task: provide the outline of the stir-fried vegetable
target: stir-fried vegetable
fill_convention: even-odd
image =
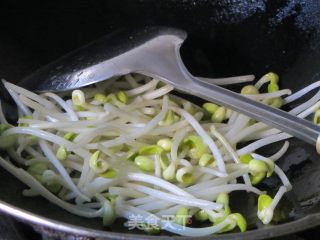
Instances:
[[[22,192],[27,196],[40,195],[69,212],[86,218],[101,218],[104,225],[110,226],[117,217],[127,218],[126,226],[130,229],[138,228],[150,234],[156,234],[163,230],[186,236],[200,236],[231,231],[237,228],[242,232],[247,230],[246,216],[238,212],[234,212],[229,200],[231,191],[251,192],[257,195],[257,216],[265,225],[272,221],[274,211],[284,194],[292,188],[289,180],[275,162],[287,151],[288,141],[271,156],[265,157],[255,153],[260,147],[290,138],[291,136],[229,109],[214,103],[205,103],[201,108],[186,100],[180,99],[167,94],[174,89],[167,85],[159,84],[159,80],[136,74],[130,74],[89,87],[62,94],[46,93],[38,95],[5,81],[4,84],[18,106],[20,116],[17,126],[9,125],[0,107],[0,149],[5,150],[9,157],[5,159],[0,157],[0,165],[26,184],[30,188]],[[277,108],[299,98],[319,85],[314,84],[288,97],[284,98],[291,90],[279,90],[279,77],[273,73],[268,73],[255,84],[243,87],[240,94]],[[315,112],[314,123],[319,124],[319,93],[313,98],[291,110],[292,114],[305,117]],[[282,184],[274,197],[258,189],[259,183],[275,174],[280,178]],[[212,224],[208,227],[193,227],[192,220]],[[267,93],[262,92],[263,84],[267,84]]]

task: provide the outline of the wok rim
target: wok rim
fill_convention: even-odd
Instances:
[[[145,234],[135,234],[105,231],[79,226],[68,223],[62,222],[38,215],[18,207],[12,205],[4,201],[0,200],[0,211],[9,215],[31,226],[35,227],[43,233],[46,231],[51,230],[57,231],[54,235],[69,235],[81,239],[84,237],[106,239],[166,239],[170,237],[170,239],[180,239],[178,240],[187,239],[217,239],[215,238],[224,239],[264,239],[277,237],[295,233],[315,227],[320,225],[320,213],[313,213],[293,221],[272,226],[255,230],[250,230],[243,233],[232,233],[213,235],[201,237],[170,236],[159,235],[154,236]]]

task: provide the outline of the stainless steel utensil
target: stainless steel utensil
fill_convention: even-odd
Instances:
[[[167,28],[154,27],[132,32],[124,32],[103,38],[97,41],[91,43],[63,57],[39,70],[32,75],[21,82],[21,86],[31,90],[40,92],[47,91],[64,91],[78,88],[102,81],[109,78],[133,72],[145,74],[159,79],[181,91],[198,96],[205,99],[228,107],[234,110],[247,115],[257,120],[277,128],[311,144],[316,145],[319,134],[319,127],[310,122],[287,113],[281,110],[270,107],[249,99],[241,95],[220,87],[195,78],[186,69],[181,59],[179,52],[180,47],[187,36],[185,32],[174,28]]]

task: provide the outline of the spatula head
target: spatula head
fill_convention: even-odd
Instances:
[[[145,28],[125,30],[119,30],[109,35],[105,36],[82,47],[64,56],[40,69],[21,81],[19,85],[32,91],[43,92],[47,91],[56,92],[69,90],[85,86],[102,81],[114,76],[122,75],[131,71],[130,67],[125,69],[123,67],[119,68],[116,58],[137,48],[160,36],[166,35],[170,36],[174,36],[178,38],[183,42],[187,35],[184,31],[178,29],[165,27],[145,27]]]

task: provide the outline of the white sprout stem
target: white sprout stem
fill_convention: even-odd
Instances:
[[[239,114],[233,125],[233,127],[229,130],[225,136],[229,141],[240,131],[245,127],[250,119],[249,117],[242,114]]]
[[[150,121],[146,124],[144,128],[138,131],[133,132],[127,135],[123,135],[116,138],[112,140],[101,142],[101,145],[105,147],[111,147],[119,145],[124,143],[128,141],[128,140],[132,140],[144,135],[150,131],[152,129],[157,126],[160,121],[164,118],[168,110],[168,97],[164,95],[163,101],[163,105],[160,113]],[[89,144],[86,146],[90,149],[95,149],[97,148],[97,144]]]
[[[244,96],[251,99],[255,100],[259,100],[270,99],[283,96],[284,95],[290,95],[292,93],[291,90],[287,89],[283,89],[275,92],[269,93],[252,94],[246,94],[242,95]]]
[[[131,74],[127,74],[124,76],[125,78],[132,88],[136,88],[140,86],[139,85],[134,77],[133,78]]]
[[[44,116],[48,116],[58,120],[61,121],[65,120],[67,119],[65,115],[62,113],[55,111],[55,109],[51,108],[52,109],[44,107],[32,100],[31,100],[23,95],[20,95],[20,99],[23,103],[24,104],[30,108],[33,109]]]
[[[178,149],[181,142],[184,138],[185,137],[187,132],[186,133],[185,129],[183,129],[181,130],[176,132],[173,137],[172,141],[171,152],[170,150],[171,161],[177,164],[178,164]]]
[[[114,116],[121,117],[126,118],[124,119],[130,120],[134,122],[140,122],[138,123],[145,122],[146,122],[150,120],[150,118],[145,116],[145,115],[138,116],[135,112],[127,112],[121,109],[117,108],[112,105],[107,103],[108,104],[104,104],[104,110],[110,114],[112,113]]]
[[[319,110],[320,104],[319,100],[317,103],[305,110],[299,114],[298,113],[297,117],[304,118],[305,118],[316,111],[318,108]]]
[[[0,100],[0,123],[3,123],[8,124],[8,123],[5,117],[2,106],[2,102]]]
[[[180,129],[188,127],[189,123],[187,120],[182,120],[180,121],[167,126],[160,126],[152,130],[149,134],[152,135],[166,134],[171,133]],[[203,114],[204,113],[198,112],[193,117],[198,121],[202,118]]]
[[[315,82],[300,90],[290,96],[289,96],[284,99],[285,104],[292,102],[298,99],[299,98],[300,98],[309,92],[315,89],[316,88],[320,87],[320,81],[316,81],[318,82]]]
[[[239,142],[243,139],[257,132],[269,127],[269,126],[265,125],[267,124],[261,123],[257,123],[245,128],[240,131],[234,136],[230,139],[230,142],[235,144]]]
[[[302,112],[306,109],[317,103],[320,99],[320,91],[318,91],[312,98],[302,104],[301,104],[288,112],[291,114],[296,115]]]
[[[279,151],[277,152],[273,155],[268,158],[272,159],[273,161],[277,161],[279,159],[285,154],[289,147],[289,143],[290,142],[286,141],[285,142]]]
[[[290,191],[292,188],[292,186],[289,180],[281,168],[280,168],[276,165],[275,164],[275,168],[274,170],[277,175],[278,175],[282,182],[285,187],[286,187],[287,191]]]
[[[211,78],[197,77],[197,78],[206,82],[207,82],[218,85],[226,85],[242,83],[246,82],[250,82],[254,80],[255,78],[255,76],[253,75],[244,75],[242,76],[229,77],[223,78]]]
[[[27,134],[35,136],[41,139],[42,139],[55,143],[55,144],[67,147],[69,149],[73,149],[77,147],[72,143],[68,141],[63,138],[49,132],[43,131],[38,129],[34,129],[29,127],[15,127],[7,130],[3,133],[3,136],[16,135],[23,134]]]
[[[22,102],[20,99],[18,94],[12,90],[8,88],[7,89],[7,90],[10,95],[16,104],[18,108],[23,114],[24,115],[28,115],[28,116],[32,115],[32,113],[30,109],[24,104]]]
[[[161,170],[160,157],[157,153],[155,156],[154,162],[155,160],[154,166],[155,164],[155,171],[154,173],[156,177],[161,178]]]
[[[257,132],[250,135],[242,139],[241,142],[245,142],[254,140],[266,138],[266,137],[274,135],[281,133],[281,130],[279,130],[275,128],[270,128],[272,129],[269,129]]]
[[[258,89],[259,89],[263,86],[262,85],[270,81],[270,79],[265,75],[263,76],[258,80],[254,86]]]
[[[117,195],[122,197],[139,198],[143,197],[146,195],[140,192],[130,188],[118,187],[110,187],[108,192],[109,192],[110,195]]]
[[[61,97],[56,94],[52,93],[45,93],[42,95],[50,98],[54,100],[69,114],[70,118],[71,121],[75,121],[79,120],[77,115],[74,111],[71,106],[66,103]]]
[[[160,178],[154,177],[156,176],[149,175],[142,173],[128,173],[128,174],[127,178],[132,181],[136,181],[141,182],[152,184],[160,187],[175,194],[182,196],[190,197],[193,196],[182,189],[175,185],[167,181]]]
[[[247,168],[242,168],[232,173],[225,177],[216,178],[212,180],[196,184],[186,188],[185,190],[190,194],[192,194],[196,195],[199,191],[207,189],[211,187],[222,185],[236,178],[241,176],[245,173],[249,173]],[[129,200],[128,202],[133,205],[140,205],[152,202],[154,202],[155,198],[150,196],[146,197],[144,197],[136,199]],[[172,192],[176,194],[181,195],[181,194],[171,191]],[[159,199],[158,202],[160,201]]]
[[[274,165],[274,171],[278,176],[288,191],[292,189],[292,186],[289,180],[281,168],[280,168],[276,165]],[[253,158],[264,161],[265,162],[268,164],[270,160],[271,162],[272,160],[258,154],[254,153],[252,154],[251,154]]]
[[[84,208],[80,208],[74,205],[64,201],[60,199],[52,193],[45,188],[45,187],[24,170],[20,168],[18,168],[14,166],[10,163],[5,160],[1,157],[0,158],[0,165],[13,175],[22,182],[29,186],[34,191],[51,202],[71,213],[80,216],[90,218],[95,218],[102,215],[102,209],[96,210],[98,211],[93,211],[92,209]]]
[[[141,186],[136,184],[126,183],[125,186],[136,190],[154,197],[171,202],[183,205],[197,207],[212,210],[219,210],[223,207],[221,206],[223,205],[212,202],[200,199],[195,198],[193,197],[179,196],[161,191],[157,190],[147,187]]]
[[[240,156],[247,153],[253,152],[257,149],[263,146],[286,139],[291,138],[292,136],[286,133],[282,133],[270,136],[269,136],[265,138],[261,139],[246,146],[241,149],[237,150],[238,155],[240,155]]]
[[[243,190],[245,191],[254,193],[258,195],[262,194],[263,192],[258,189],[257,188],[252,186],[248,186],[247,184],[227,184],[225,185],[217,186],[201,190],[196,193],[197,197],[209,198],[213,199],[216,195],[223,192],[227,192],[228,193],[234,191],[239,191]]]
[[[218,148],[213,140],[208,134],[201,126],[195,118],[190,115],[187,111],[181,109],[175,108],[173,108],[173,110],[185,118],[195,130],[203,139],[204,142],[206,143],[213,154],[217,163],[219,170],[220,171],[226,173],[224,161],[220,152]]]
[[[248,173],[248,169],[246,168],[242,168],[238,170],[236,170],[236,171],[229,174],[229,175],[225,177],[215,178],[215,179],[200,183],[198,183],[189,187],[186,188],[186,191],[192,194],[197,191],[199,190],[206,189],[210,187],[216,186],[220,185],[225,184],[230,181],[245,174],[246,173]]]
[[[90,201],[90,199],[86,196],[80,192],[80,191],[74,183],[70,177],[66,170],[63,166],[50,149],[48,145],[45,141],[41,140],[39,141],[39,145],[43,152],[50,162],[54,165],[56,169],[60,174],[62,176],[66,183],[72,191],[76,192],[77,194],[87,201]]]
[[[220,177],[225,177],[229,175],[227,173],[223,173],[217,170],[211,168],[198,166],[197,168],[196,166],[196,170],[197,170],[203,173],[207,173],[211,175],[216,176],[222,178]]]
[[[127,219],[129,219],[133,216],[135,215],[142,216],[142,217],[147,224],[150,217],[153,219],[159,220],[158,222],[160,226],[160,228],[170,232],[184,236],[197,237],[210,235],[219,231],[231,223],[231,219],[227,218],[220,223],[213,226],[208,227],[196,228],[192,228],[180,225],[172,222],[168,222],[164,220],[161,221],[158,217],[153,214],[150,213],[131,206],[125,206],[127,207],[120,206],[122,207],[116,207],[116,211],[118,215]]]
[[[219,140],[229,153],[232,157],[235,163],[240,163],[239,157],[237,153],[223,136],[218,132],[214,126],[211,126],[210,129],[211,133]],[[251,186],[251,182],[249,177],[248,174],[244,174],[243,177],[245,184]]]
[[[274,209],[275,209],[278,204],[283,196],[287,191],[287,188],[285,186],[281,186],[276,194],[273,199],[271,203],[268,208],[273,210]]]
[[[3,79],[3,83],[5,87],[9,90],[9,89],[15,91],[15,92],[33,100],[39,103],[48,108],[54,108],[54,104],[39,95],[27,90],[23,88],[8,82],[4,80]]]
[[[143,95],[142,96],[143,99],[149,100],[153,99],[158,98],[170,92],[175,88],[169,85],[166,85],[156,90],[154,90],[150,92],[148,92]]]
[[[146,84],[130,90],[126,91],[125,90],[126,95],[130,97],[133,96],[140,94],[154,88],[159,82],[159,80],[154,79],[152,80]]]

